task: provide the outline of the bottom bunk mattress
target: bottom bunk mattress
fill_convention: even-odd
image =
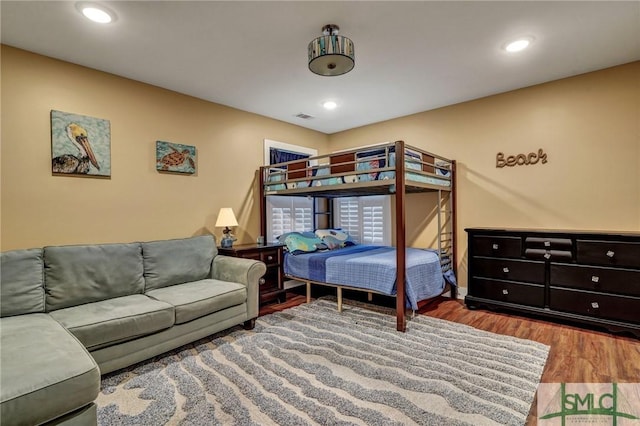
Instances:
[[[361,288],[392,296],[396,295],[396,249],[391,247],[356,245],[334,250],[293,255],[289,253],[285,253],[284,266],[284,271],[286,275],[318,282]],[[405,290],[408,306],[415,310],[419,309],[416,302],[440,295],[445,285],[439,258],[435,250],[411,248],[406,248],[406,259]]]

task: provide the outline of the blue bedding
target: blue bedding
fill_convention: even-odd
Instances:
[[[334,250],[293,255],[289,253],[285,253],[284,266],[285,274],[314,281],[373,290],[377,292],[392,296],[396,294],[396,251],[394,247],[357,245]],[[405,274],[407,305],[415,310],[419,309],[416,302],[442,294],[445,284],[438,256],[434,250],[406,248],[406,260],[407,270]]]

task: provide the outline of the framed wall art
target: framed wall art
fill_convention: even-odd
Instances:
[[[108,120],[60,111],[52,110],[51,117],[52,173],[60,175],[93,176],[109,177],[111,173],[110,154],[110,124]]]
[[[179,173],[192,174],[196,173],[196,147],[192,146],[162,141],[156,141],[156,168],[158,171]]]

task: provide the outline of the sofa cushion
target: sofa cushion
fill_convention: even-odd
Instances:
[[[122,296],[142,293],[144,289],[143,266],[140,243],[110,244],[44,247],[45,286],[46,294],[46,309],[49,311]]]
[[[174,323],[175,316],[174,307],[168,304],[148,297],[144,295],[131,295],[62,309],[51,312],[51,316],[62,324],[72,333],[90,350],[145,335],[171,327]]]
[[[153,298],[175,306],[176,325],[246,302],[247,297],[246,286],[237,283],[221,281],[212,279],[207,279],[198,281],[171,286],[148,291],[147,295]]]
[[[0,352],[2,360],[0,367],[0,424],[6,425],[21,424],[38,424],[60,416],[89,404],[97,397],[100,387],[100,372],[94,360],[80,342],[47,314],[38,313],[0,319],[2,331],[0,343]]]
[[[45,299],[42,256],[42,249],[28,249],[11,251],[0,254],[0,317],[30,313],[45,312]]]
[[[163,287],[210,278],[212,260],[217,253],[214,237],[210,235],[189,238],[149,242],[142,242],[142,253],[144,261],[144,275],[146,283],[145,289],[146,291]]]

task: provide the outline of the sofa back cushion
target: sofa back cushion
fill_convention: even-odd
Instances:
[[[9,251],[0,254],[0,317],[41,312],[45,312],[45,295],[44,286],[42,248],[34,249]]]
[[[148,290],[166,287],[172,285],[195,281],[210,277],[213,258],[218,253],[213,236],[207,235],[190,238],[148,242],[142,242],[142,251],[144,262],[145,289]]]
[[[51,311],[68,307],[127,295],[143,293],[144,289],[143,266],[140,242],[127,244],[108,244],[44,247],[44,261],[46,300],[46,310]]]

